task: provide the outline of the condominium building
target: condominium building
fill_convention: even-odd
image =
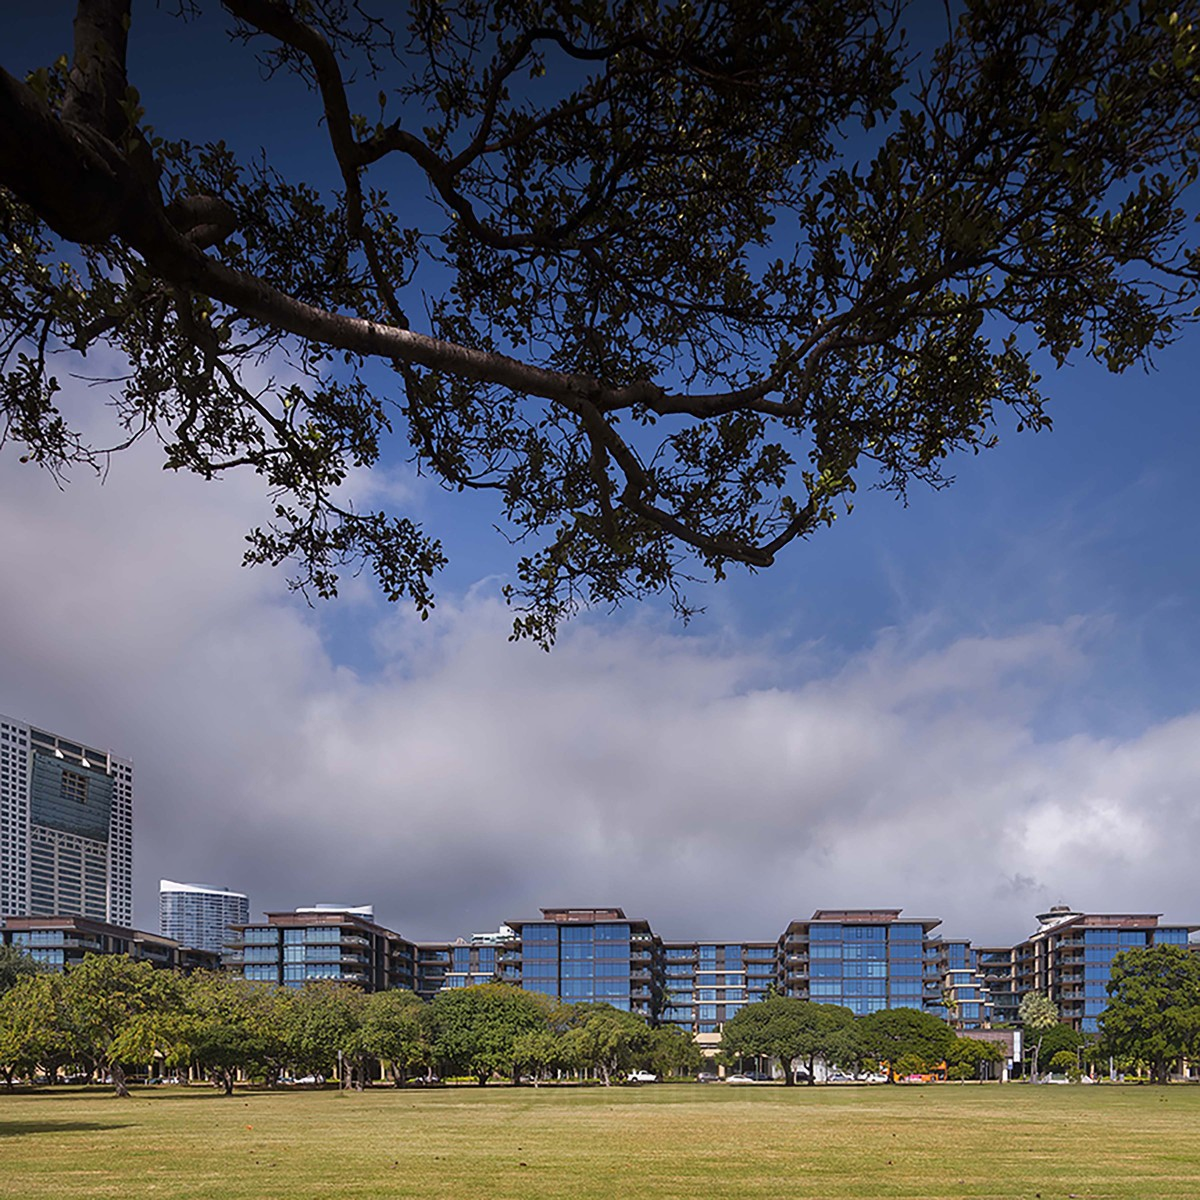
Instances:
[[[75,914],[126,928],[132,920],[132,763],[94,746],[0,715],[0,914],[17,916]]]
[[[763,1000],[777,981],[775,941],[733,943],[664,941],[662,945],[664,999],[658,1015],[661,1022],[674,1024],[696,1035],[701,1042],[709,1035],[718,1034],[724,1023],[748,1003]]]
[[[661,995],[661,945],[644,919],[628,918],[621,908],[542,908],[540,918],[507,921],[515,936],[498,960],[503,969],[518,973],[521,987],[568,1002],[601,1002],[650,1017],[657,1016]]]
[[[268,912],[264,923],[249,924],[236,931],[225,962],[248,978],[297,987],[310,980],[330,979],[351,983],[371,992],[400,987],[415,991],[415,944],[376,923],[368,914],[371,910],[322,905],[285,912]]]
[[[246,895],[229,890],[210,886],[183,883],[162,879],[159,888],[161,933],[185,946],[207,950],[220,954],[232,940],[235,929],[249,923],[249,903]]]
[[[736,942],[663,940],[644,919],[627,917],[622,908],[543,908],[540,917],[509,921],[494,931],[442,943],[415,943],[375,923],[371,909],[321,906],[267,915],[263,924],[246,924],[239,933],[232,963],[248,977],[297,986],[310,979],[337,978],[373,990],[403,986],[430,1000],[443,990],[502,980],[567,1003],[600,1002],[690,1031],[702,1046],[715,1046],[725,1023],[744,1007],[773,992],[814,1002],[843,1005],[859,1016],[887,1008],[915,1008],[940,1016],[963,1034],[981,1033],[996,1024],[1018,1024],[1020,998],[1032,990],[1049,994],[1066,1023],[1090,1033],[1105,1002],[1112,957],[1118,950],[1162,944],[1186,945],[1197,925],[1161,924],[1157,914],[1087,915],[1061,906],[1041,915],[1036,934],[1012,947],[975,947],[965,939],[940,937],[938,918],[907,918],[901,909],[817,909],[809,919],[791,921],[778,939]]]
[[[19,947],[49,970],[64,970],[91,954],[120,954],[161,967],[189,972],[196,969],[216,969],[220,964],[219,956],[211,951],[186,947],[169,938],[76,915],[7,917],[0,929],[0,943]]]
[[[941,923],[935,918],[903,918],[901,909],[818,909],[808,921],[792,921],[778,940],[778,962],[784,994],[822,1003],[842,1005],[859,1015],[894,1007],[926,1008],[940,1005],[942,994],[936,949],[931,945],[930,932]]]
[[[1187,946],[1190,935],[1200,924],[1160,924],[1161,914],[1085,914],[1064,905],[1058,905],[1037,916],[1039,926],[1033,934],[1006,952],[990,950],[984,954],[984,972],[990,974],[989,988],[1006,999],[997,1009],[997,1019],[1019,1020],[1019,999],[1030,992],[1044,993],[1057,1005],[1061,1021],[1084,1033],[1095,1033],[1098,1028],[1098,1018],[1107,1003],[1107,989],[1113,957],[1120,951],[1165,944]]]

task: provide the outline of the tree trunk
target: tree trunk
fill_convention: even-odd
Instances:
[[[110,1072],[114,1088],[114,1092],[117,1097],[128,1098],[130,1094],[126,1080],[124,1071],[122,1065],[113,1063],[110,1067]]]
[[[232,1096],[234,1093],[234,1081],[235,1071],[228,1069],[221,1073],[221,1082],[225,1096]]]

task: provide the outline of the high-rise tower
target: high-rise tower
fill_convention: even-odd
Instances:
[[[249,921],[249,906],[247,895],[211,886],[180,883],[165,879],[160,881],[160,933],[189,948],[208,950],[221,953],[233,938],[233,927],[246,925]]]
[[[0,715],[0,915],[80,915],[124,926],[132,924],[132,764],[105,751]]]

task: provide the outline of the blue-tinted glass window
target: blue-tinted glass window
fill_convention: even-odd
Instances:
[[[594,931],[591,925],[564,925],[560,931],[560,940],[562,944],[573,943],[592,942],[594,938]]]
[[[841,977],[843,964],[839,961],[827,962],[817,961],[810,964],[810,973],[814,978],[823,977]]]
[[[598,923],[595,927],[595,936],[597,940],[629,940],[629,925],[622,923]]]
[[[716,1020],[717,1014],[715,1004],[702,1004],[697,1007],[697,1019],[702,1021],[707,1020]]]
[[[521,933],[522,943],[537,942],[558,942],[558,928],[553,925],[534,924],[523,926]]]
[[[838,924],[812,924],[809,929],[810,941],[834,941],[842,939],[842,927]]]
[[[923,927],[919,924],[907,922],[897,922],[890,925],[889,930],[889,939],[894,941],[922,942],[924,934]]]
[[[824,959],[841,958],[842,954],[842,947],[840,943],[833,942],[827,943],[816,942],[810,945],[810,958],[820,958]]]
[[[304,932],[304,940],[309,943],[322,943],[339,942],[344,934],[340,927],[324,926],[307,928]],[[355,936],[351,931],[347,931],[348,936]]]

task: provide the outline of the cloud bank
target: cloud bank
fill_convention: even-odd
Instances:
[[[287,596],[281,573],[239,567],[241,538],[263,504],[250,478],[211,484],[162,474],[149,446],[124,455],[103,487],[83,477],[64,490],[7,451],[0,456],[0,710],[135,758],[135,919],[155,929],[158,877],[211,882],[249,892],[254,911],[327,900],[374,904],[379,919],[414,938],[450,938],[555,904],[619,904],[667,937],[770,938],[817,907],[890,905],[943,920],[946,934],[1008,942],[1031,931],[1034,912],[1059,901],[1099,911],[1156,911],[1200,921],[1192,853],[1200,830],[1200,713],[1190,712],[1119,738],[1063,726],[1063,698],[1087,693],[1092,648],[1116,635],[1098,616],[978,637],[893,628],[838,662],[813,647],[707,628],[700,638],[647,614],[578,621],[551,655],[505,640],[510,618],[488,585],[444,602],[426,624],[358,594],[335,610],[310,610]],[[353,640],[329,637],[332,617],[359,622]]]

